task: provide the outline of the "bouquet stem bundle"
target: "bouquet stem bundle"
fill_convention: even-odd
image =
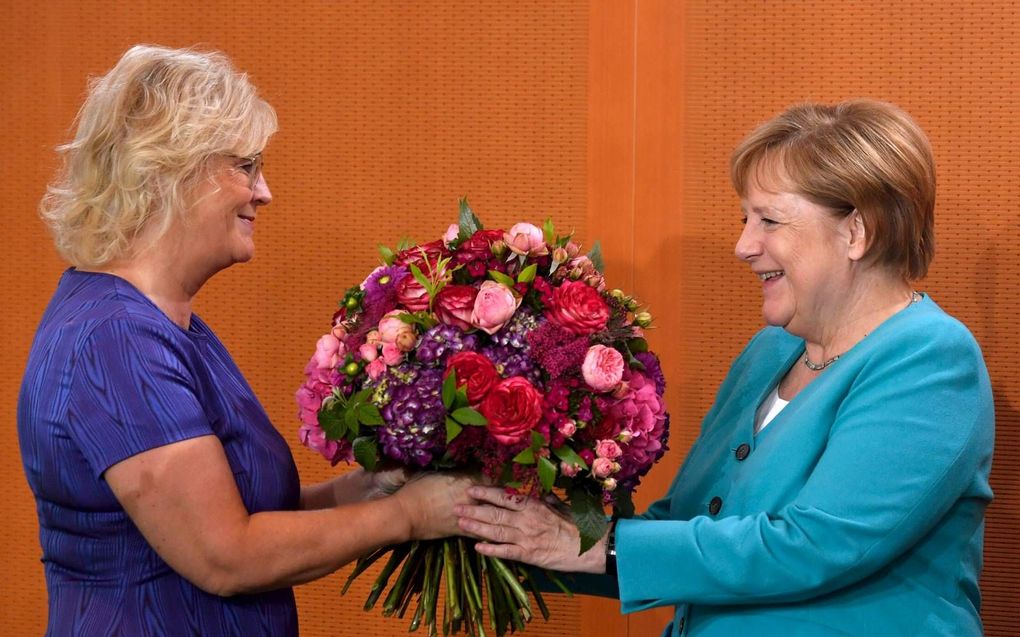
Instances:
[[[382,607],[383,616],[404,618],[415,598],[417,603],[409,624],[409,632],[416,632],[424,625],[429,637],[439,636],[440,625],[443,636],[454,635],[463,632],[471,637],[487,637],[485,615],[487,611],[489,625],[496,637],[522,630],[534,615],[529,596],[530,591],[543,618],[549,620],[549,610],[528,568],[516,562],[509,562],[475,553],[473,540],[459,537],[439,540],[417,541],[380,549],[358,560],[341,593],[346,594],[353,582],[374,564],[389,555],[382,569],[372,585],[363,610],[372,610],[389,586]],[[570,591],[551,572],[544,575],[568,596]],[[439,613],[440,587],[445,580],[445,593],[441,619]]]

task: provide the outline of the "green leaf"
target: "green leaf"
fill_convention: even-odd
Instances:
[[[463,429],[462,425],[458,423],[451,418],[447,417],[445,422],[446,426],[446,443],[448,444],[458,436]]]
[[[449,409],[454,410],[470,405],[466,392],[466,385],[458,386],[451,408]]]
[[[378,407],[372,404],[362,404],[357,409],[358,419],[361,424],[368,426],[376,426],[383,425],[384,421],[378,408]]]
[[[535,450],[540,449],[546,445],[546,440],[544,436],[540,433],[536,431],[532,430],[531,433],[531,448]]]
[[[516,455],[512,460],[515,463],[528,465],[535,464],[535,454],[533,449],[529,447],[530,448],[525,449]]]
[[[549,492],[552,488],[557,472],[556,466],[546,457],[538,457],[538,476],[544,492]]]
[[[516,283],[514,279],[507,275],[497,270],[489,270],[488,273],[490,277],[497,282],[502,284],[511,289],[515,286]]]
[[[555,232],[553,222],[551,218],[545,220],[543,227],[543,237],[545,242],[550,245],[554,243],[555,239]]]
[[[627,346],[629,350],[633,353],[640,353],[648,351],[648,345],[647,341],[643,338],[634,338],[627,341]]]
[[[459,232],[458,237],[462,240],[466,239],[484,227],[471,208],[466,197],[459,200]]]
[[[589,468],[583,459],[571,448],[567,446],[562,446],[552,450],[554,455],[565,463],[577,465],[586,470]]]
[[[355,436],[359,436],[360,427],[358,415],[359,405],[350,405],[350,403],[344,413],[344,423],[349,431]]]
[[[477,426],[486,426],[488,423],[487,419],[475,409],[468,407],[463,407],[453,411],[451,415],[455,420],[464,425]]]
[[[530,283],[535,279],[537,271],[537,264],[531,264],[524,269],[518,276],[517,281],[521,283]]]
[[[384,263],[388,266],[392,265],[395,260],[396,255],[395,255],[394,251],[387,246],[380,244],[378,247],[381,257]]]
[[[319,425],[324,431],[327,439],[332,440],[338,440],[344,438],[347,432],[347,428],[344,421],[343,412],[335,407],[336,403],[332,401],[319,410],[317,417]]]
[[[374,438],[367,436],[356,438],[353,443],[353,452],[356,461],[368,471],[374,471],[379,458],[378,446],[377,442]]]
[[[424,275],[416,264],[412,263],[410,266],[411,273],[418,282],[426,291],[432,298],[432,285],[428,278]]]
[[[457,385],[456,370],[451,368],[450,372],[444,381],[442,387],[442,402],[445,409],[450,410],[454,402],[457,391]]]
[[[635,512],[635,507],[633,502],[631,493],[621,490],[617,494],[613,509],[616,516],[622,518],[630,518],[634,516]]]
[[[587,255],[590,260],[597,271],[602,272],[604,271],[604,265],[600,241],[596,241],[593,246],[592,250]]]
[[[578,529],[581,541],[579,555],[584,553],[597,543],[605,533],[608,527],[608,522],[602,508],[601,500],[582,488],[576,488],[569,492],[572,519]]]

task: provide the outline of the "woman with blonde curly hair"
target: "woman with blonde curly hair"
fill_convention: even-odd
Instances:
[[[401,474],[350,472],[328,483],[301,488],[291,453],[217,336],[192,310],[193,297],[216,272],[253,258],[255,220],[272,198],[262,167],[262,151],[277,125],[274,111],[222,54],[136,45],[109,72],[93,82],[79,116],[77,136],[61,149],[66,163],[40,206],[61,254],[74,266],[64,273],[35,335],[19,399],[18,429],[26,475],[36,498],[49,600],[49,635],[295,635],[298,623],[291,586],[320,577],[374,548],[410,539],[444,536],[457,530],[451,507],[463,496],[464,484],[443,475],[415,480],[388,496],[403,481]]]

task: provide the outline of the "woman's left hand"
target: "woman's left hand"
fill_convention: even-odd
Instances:
[[[454,511],[459,517],[459,528],[466,533],[485,541],[476,544],[476,550],[483,555],[518,561],[558,571],[600,573],[605,573],[605,537],[583,554],[579,555],[580,541],[578,530],[569,519],[552,508],[549,504],[533,498],[507,493],[505,488],[474,486],[467,493],[477,503],[457,506]]]

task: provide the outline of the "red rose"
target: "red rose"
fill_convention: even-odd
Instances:
[[[454,265],[463,265],[469,274],[473,277],[483,277],[488,270],[498,264],[498,260],[494,255],[491,248],[493,242],[503,239],[503,230],[479,230],[459,245],[453,256]]]
[[[429,296],[424,287],[412,276],[406,276],[398,285],[396,298],[398,302],[408,310],[413,312],[427,309],[429,304]]]
[[[477,409],[488,419],[488,430],[494,439],[506,446],[511,446],[527,440],[531,431],[542,417],[542,395],[529,381],[522,377],[512,377],[501,382],[489,392]]]
[[[464,331],[472,329],[470,320],[478,290],[472,286],[466,285],[447,285],[440,290],[435,299],[434,306],[434,311],[440,322],[457,327]]]
[[[394,265],[403,265],[409,268],[410,264],[416,265],[421,271],[427,275],[440,259],[449,256],[449,252],[441,240],[431,242],[412,247],[402,251],[397,254],[394,260]]]
[[[486,357],[475,352],[457,352],[448,359],[445,377],[451,369],[455,369],[458,386],[465,386],[467,397],[470,403],[474,405],[482,401],[494,386],[501,380],[495,365]]]
[[[580,281],[567,281],[553,291],[550,305],[546,309],[545,314],[552,321],[574,334],[588,336],[605,328],[609,317],[609,307],[595,289]]]

